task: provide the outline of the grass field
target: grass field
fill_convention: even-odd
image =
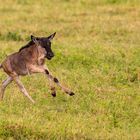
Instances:
[[[31,34],[38,36],[47,36],[56,31],[57,33],[53,41],[52,48],[55,53],[55,57],[50,61],[45,60],[50,70],[61,82],[73,90],[77,94],[72,97],[65,94],[58,88],[57,97],[53,98],[50,93],[48,81],[44,75],[40,74],[23,77],[21,79],[30,94],[36,102],[34,106],[22,94],[13,82],[6,90],[4,101],[0,102],[0,140],[11,140],[73,140],[140,140],[140,0],[50,0],[6,0],[4,1],[0,0],[0,63],[8,55],[18,50],[29,41]],[[1,82],[7,77],[1,69],[0,74],[0,80]]]

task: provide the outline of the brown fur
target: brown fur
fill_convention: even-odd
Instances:
[[[59,82],[57,78],[53,77],[50,73],[48,69],[45,65],[46,50],[47,50],[46,48],[42,47],[36,39],[35,38],[34,43],[30,43],[30,45],[25,47],[21,48],[19,52],[14,53],[10,55],[4,60],[0,66],[0,68],[4,68],[3,69],[7,74],[9,76],[3,83],[1,87],[0,98],[1,99],[3,99],[5,89],[13,80],[17,84],[23,94],[26,96],[34,103],[34,101],[30,96],[19,79],[19,76],[22,76],[34,73],[42,73],[46,74],[50,82],[50,88],[52,92],[52,96],[56,97],[56,93],[55,88],[53,82],[57,84],[63,91],[71,96],[75,94],[68,89],[62,86]],[[54,37],[55,34],[53,34],[53,37]],[[48,59],[50,59],[49,57],[48,55]],[[48,37],[50,37],[52,38],[51,36]],[[51,49],[50,51],[52,52]]]
[[[36,71],[33,71],[33,68],[34,70],[33,66],[43,66],[45,62],[45,49],[39,46],[36,47],[36,45],[32,45],[31,47],[27,48],[24,49],[19,52],[14,53],[10,55],[3,61],[1,65],[2,65],[2,67],[7,74],[12,77],[15,76],[23,75],[27,75],[29,71],[30,74]]]

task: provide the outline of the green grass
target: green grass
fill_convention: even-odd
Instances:
[[[73,97],[66,96],[58,87],[57,98],[51,97],[47,78],[41,74],[38,74],[21,78],[25,86],[33,98],[37,102],[33,106],[19,91],[16,85],[13,82],[6,90],[4,101],[0,103],[0,138],[5,140],[10,139],[22,140],[29,139],[44,140],[48,139],[53,140],[72,140],[70,139],[79,140],[83,139],[88,140],[140,140],[140,0],[51,0],[53,1],[45,0],[36,1],[32,0],[0,0],[0,62],[8,55],[19,50],[19,48],[27,43],[31,34],[38,36],[47,36],[56,31],[57,33],[54,39],[52,47],[55,53],[54,60],[46,62],[51,72],[64,84],[73,90],[77,94]],[[7,77],[1,69],[0,74],[0,82]]]

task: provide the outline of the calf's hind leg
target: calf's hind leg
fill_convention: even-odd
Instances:
[[[4,81],[2,82],[0,94],[0,100],[2,100],[3,99],[5,90],[7,86],[11,83],[13,79],[10,77],[9,77]]]
[[[13,79],[18,86],[21,92],[33,103],[35,103],[35,102],[30,95],[29,95],[21,81],[20,81],[18,77],[14,77]]]

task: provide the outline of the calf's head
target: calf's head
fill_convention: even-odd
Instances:
[[[45,48],[46,53],[45,51],[45,57],[49,60],[53,59],[51,58],[54,57],[54,54],[51,48],[51,42],[54,37],[56,33],[57,32],[54,33],[47,37],[36,37],[32,35],[31,34],[31,39],[36,45],[40,45],[41,47]]]

